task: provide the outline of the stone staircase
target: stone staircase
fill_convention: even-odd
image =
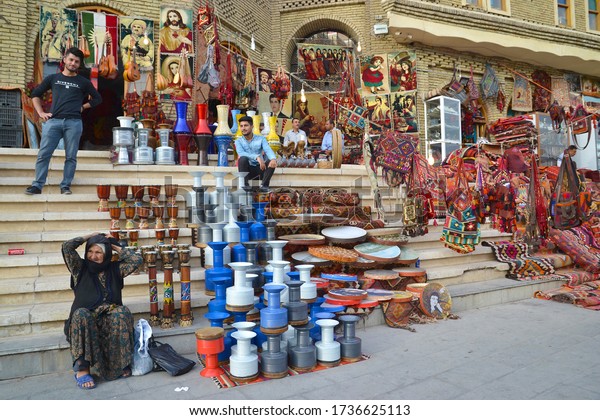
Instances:
[[[60,252],[61,243],[68,239],[95,231],[108,232],[110,218],[108,212],[97,212],[98,201],[96,190],[97,184],[163,185],[167,183],[178,184],[179,228],[179,243],[191,243],[191,229],[186,227],[186,200],[194,181],[188,172],[199,170],[209,173],[217,170],[228,173],[224,184],[232,185],[235,168],[183,166],[137,165],[113,166],[109,161],[107,152],[79,151],[77,175],[72,186],[73,195],[62,196],[58,186],[62,178],[64,152],[57,151],[51,162],[47,184],[40,196],[28,196],[23,193],[33,177],[37,151],[26,149],[0,149],[0,271],[0,379],[28,376],[62,370],[69,366],[70,357],[62,329],[72,301],[72,292],[69,288],[69,277]],[[480,246],[471,254],[461,255],[443,247],[439,241],[441,226],[430,226],[428,235],[411,239],[409,246],[419,253],[421,266],[427,269],[429,280],[447,285],[453,299],[453,309],[457,311],[532,297],[533,291],[557,287],[560,282],[534,282],[525,284],[504,278],[505,264],[496,262],[489,248]],[[373,205],[365,167],[344,164],[341,169],[277,168],[271,187],[312,188],[346,188],[359,193],[364,205]],[[176,327],[168,330],[154,329],[154,334],[184,353],[193,353],[195,346],[192,333],[197,327],[208,325],[203,316],[209,299],[204,293],[204,271],[200,263],[200,250],[192,246],[192,305],[195,317],[193,327]],[[123,294],[125,303],[137,318],[148,316],[148,296],[147,273],[128,276]],[[155,244],[153,230],[140,231],[139,245]],[[506,236],[483,225],[482,240],[494,240]],[[10,248],[24,248],[25,255],[7,255]],[[215,186],[215,179],[208,175],[203,178],[203,186]],[[382,323],[381,314],[375,311],[368,323]],[[395,199],[393,192],[384,202],[391,208]],[[174,273],[176,302],[178,302],[178,274]],[[115,203],[114,189],[111,189],[111,205]],[[162,282],[162,274],[159,270],[158,281]]]

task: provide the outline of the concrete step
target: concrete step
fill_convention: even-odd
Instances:
[[[4,279],[56,275],[69,275],[63,259],[59,244],[58,249],[49,250],[49,252],[24,254],[25,255],[0,255],[0,279]],[[197,247],[192,247],[192,261],[199,261],[200,251]],[[147,244],[154,244],[150,240]]]
[[[501,276],[507,272],[509,268],[508,264],[499,262],[495,260],[490,260],[467,263],[458,262],[454,264],[450,264],[445,266],[437,266],[426,269],[427,273],[428,281],[435,282],[448,286],[466,284],[483,281]]]
[[[0,338],[29,335],[43,333],[59,333],[63,330],[64,322],[68,317],[72,303],[72,301],[40,303],[19,305],[5,305],[0,316]],[[133,314],[146,314],[149,310],[149,299],[147,291],[145,295],[123,296],[123,302]],[[210,298],[204,294],[204,281],[193,281],[191,295],[192,303],[192,308],[202,308],[206,306]],[[180,292],[176,281],[174,285],[174,296],[176,309],[180,309]],[[162,297],[159,296],[159,307],[162,308]],[[159,286],[159,294],[162,287]]]
[[[0,255],[7,254],[9,249],[14,248],[23,248],[26,254],[44,253],[60,251],[61,244],[65,241],[80,236],[84,236],[93,231],[89,229],[81,230],[68,230],[53,231],[30,232],[28,231],[22,232],[0,233]],[[156,244],[156,234],[153,226],[155,221],[149,220],[150,229],[137,230],[139,238],[138,243],[139,246]],[[192,239],[191,236],[191,228],[184,227],[179,227],[178,243],[183,244],[190,244]],[[98,231],[102,232],[108,232],[110,226],[108,222],[105,222],[103,228]],[[121,228],[125,227],[125,220],[120,221]],[[181,226],[185,226],[185,223],[181,222]],[[168,241],[168,233],[166,233],[166,238]]]
[[[543,291],[557,288],[565,284],[564,280],[549,279],[547,280],[523,281],[514,280],[506,278],[495,278],[472,283],[448,285],[447,288],[452,298],[452,307],[453,312],[457,312],[489,306],[513,302],[526,299],[533,297],[536,291]]]

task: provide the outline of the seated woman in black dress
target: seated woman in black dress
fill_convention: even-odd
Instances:
[[[94,234],[75,238],[63,243],[62,250],[64,260],[71,274],[71,287],[75,296],[69,318],[65,324],[65,333],[70,346],[77,385],[82,389],[93,389],[96,385],[94,378],[90,373],[90,368],[95,368],[103,379],[110,380],[130,376],[134,342],[134,329],[133,316],[127,307],[123,306],[121,293],[123,288],[123,278],[135,271],[143,262],[142,257],[132,249],[122,249],[115,240],[102,234]],[[81,258],[76,249],[85,242],[85,258]],[[118,254],[118,261],[112,261],[113,250]]]

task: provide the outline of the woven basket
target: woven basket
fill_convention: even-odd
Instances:
[[[333,162],[331,161],[318,161],[317,164],[317,168],[324,169],[332,169],[333,167]]]

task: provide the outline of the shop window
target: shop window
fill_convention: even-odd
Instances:
[[[558,25],[562,26],[571,27],[572,25],[572,12],[573,14],[572,5],[572,0],[557,0],[557,21]]]
[[[588,0],[588,30],[593,31],[599,31],[600,29],[598,20],[599,16],[598,3],[600,3],[596,0]]]

